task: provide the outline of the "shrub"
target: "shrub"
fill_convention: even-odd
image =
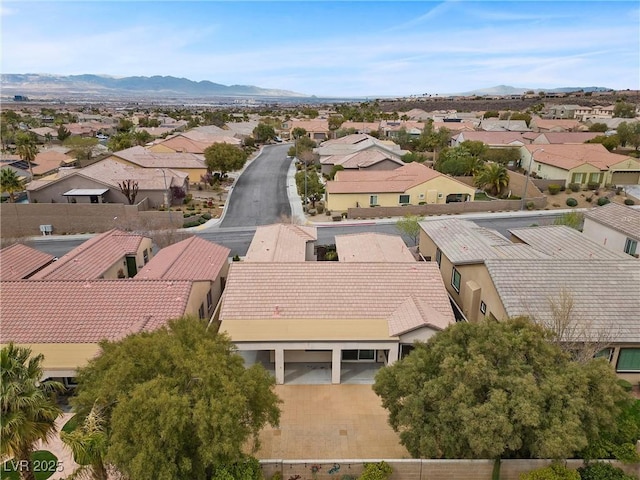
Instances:
[[[602,197],[597,200],[597,204],[598,206],[602,206],[607,204],[611,202],[610,201],[607,197]]]
[[[587,185],[588,190],[596,190],[599,188],[600,184],[597,182],[588,182]]]
[[[526,206],[527,210],[533,210],[533,209],[535,206],[533,202],[531,201],[530,201],[526,203]]]
[[[324,213],[324,206],[321,204],[317,204],[316,209],[317,209],[317,213],[320,214]]]
[[[629,206],[634,205],[635,205],[635,201],[632,199],[628,198],[624,200],[624,204]]]
[[[630,392],[631,392],[633,387],[631,383],[628,381],[623,379],[619,379],[617,382],[625,391]]]
[[[212,218],[211,214],[207,212],[207,213],[202,214],[202,218],[204,218],[206,220],[210,220]]]
[[[560,185],[556,184],[549,184],[548,186],[548,190],[551,195],[555,195],[559,193],[561,188]]]
[[[575,199],[571,197],[568,197],[566,201],[566,205],[570,207],[574,207],[578,205],[578,201]]]
[[[580,191],[581,185],[577,183],[570,183],[568,186],[568,187],[571,191],[576,192]]]
[[[190,205],[185,208],[190,211],[194,211],[195,210],[195,206],[194,205]]]
[[[564,184],[560,186],[560,191],[564,192],[566,189],[565,185]]]
[[[586,197],[585,200],[590,203],[591,203],[593,199],[593,195]]]
[[[190,203],[192,200],[192,194],[186,194],[184,198],[184,203]]]
[[[237,254],[233,256],[232,260],[235,262],[241,261],[240,260],[239,254],[238,256]]]
[[[205,219],[201,217],[200,217],[197,222],[197,224],[201,225],[202,224],[206,223],[206,219]]]
[[[282,480],[282,473],[280,471],[276,471],[271,477],[271,480]]]
[[[520,480],[580,480],[580,475],[577,471],[557,463],[555,463],[547,467],[534,470],[520,475]]]
[[[581,480],[632,480],[635,478],[626,474],[625,474],[623,470],[608,463],[602,462],[594,462],[596,463],[591,463],[579,468],[578,471]]]
[[[386,462],[382,461],[377,463],[366,463],[363,471],[358,480],[386,480],[391,476],[392,472],[392,468]]]

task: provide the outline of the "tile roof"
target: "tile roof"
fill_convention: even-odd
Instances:
[[[443,330],[452,323],[450,316],[442,313],[435,309],[424,299],[412,294],[392,313],[388,320],[389,336],[398,336],[424,326],[430,326],[438,330]]]
[[[589,164],[601,170],[608,170],[609,166],[614,165],[623,161],[629,157],[611,153],[601,144],[550,144],[543,146],[543,150],[540,150],[540,145],[526,145],[522,148],[526,149],[531,153],[537,150],[535,157],[535,162],[551,165],[565,170],[569,170],[585,164]]]
[[[405,163],[400,159],[398,155],[394,155],[387,152],[372,148],[358,152],[346,155],[334,155],[322,158],[319,163],[333,165],[340,165],[347,169],[352,169],[367,168],[371,166],[387,160],[391,161],[402,167]]]
[[[366,133],[367,132],[378,131],[380,127],[380,122],[360,122],[346,121],[342,123],[340,129],[354,129],[358,131]],[[355,135],[348,135],[343,138],[353,137]],[[333,141],[342,140],[340,139],[335,139]]]
[[[144,237],[113,229],[89,239],[34,275],[32,280],[78,280],[97,279],[107,270],[127,255],[135,255]]]
[[[222,269],[227,265],[230,249],[195,236],[161,249],[139,272],[135,278],[140,279],[201,280],[213,281],[218,278]]]
[[[274,224],[276,225],[258,226],[252,241],[245,257],[245,262],[304,262],[306,259],[307,243],[317,241],[317,232],[316,227],[310,227],[287,224]]]
[[[302,128],[308,132],[306,133],[323,132],[329,133],[328,119],[299,120],[301,119],[291,119],[289,123],[290,130],[297,128]]]
[[[220,314],[221,321],[270,319],[274,318],[318,320],[328,319],[347,320],[388,319],[412,295],[425,301],[433,309],[452,323],[454,320],[448,296],[436,264],[431,262],[397,263],[351,263],[329,262],[273,263],[259,263],[242,262],[231,264]]]
[[[550,258],[550,256],[527,245],[513,243],[496,231],[479,226],[470,221],[457,219],[445,219],[443,220],[427,220],[420,222],[420,226],[447,258],[454,264],[462,264],[483,263],[486,259],[507,258],[535,259]]]
[[[178,152],[172,153],[161,153],[152,151],[140,146],[136,146],[131,148],[112,153],[113,155],[141,167],[148,168],[187,168],[202,169],[206,168],[203,157],[190,153],[182,153]]]
[[[489,259],[485,263],[508,316],[528,315],[545,324],[550,324],[552,316],[551,301],[557,301],[561,293],[565,292],[572,297],[574,303],[573,316],[585,328],[591,330],[593,337],[606,338],[613,342],[640,342],[640,294],[640,270],[634,261],[608,260],[574,260],[553,258],[555,259]]]
[[[327,192],[331,194],[342,193],[369,193],[404,192],[410,188],[444,175],[421,164],[413,162],[396,169],[388,171],[350,170],[337,171],[334,181],[328,181],[326,187]],[[454,179],[449,177],[451,181],[460,183],[466,188],[470,188]]]
[[[529,142],[522,132],[501,132],[479,131],[471,131],[458,134],[458,137],[462,137],[463,141],[480,141],[488,145],[509,145],[518,146],[531,143]]]
[[[606,205],[592,209],[584,213],[584,218],[588,219],[610,228],[618,231],[632,238],[640,239],[640,211],[630,207],[617,204],[612,202]]]
[[[56,257],[19,243],[16,243],[1,250],[0,251],[0,280],[17,280],[24,279],[29,277],[53,261]]]
[[[581,144],[602,134],[598,132],[547,132],[540,134],[540,137],[544,137],[548,142],[550,144]]]
[[[392,235],[373,233],[357,233],[359,234],[336,235],[335,240],[336,248],[340,262],[391,262],[398,263],[407,262],[411,263],[416,261],[413,255],[408,249],[405,243],[399,235]]]
[[[554,258],[575,259],[605,259],[634,260],[628,255],[623,253],[610,250],[593,241],[575,229],[562,225],[541,226],[511,229],[510,233],[532,247]]]
[[[116,340],[132,333],[157,329],[169,320],[184,316],[193,283],[184,281],[104,280],[85,281],[69,280],[45,281],[27,280],[21,281],[2,282],[0,286],[0,300],[2,318],[1,343],[12,341],[25,344],[42,343],[96,343],[103,339]]]
[[[577,120],[567,119],[543,119],[538,117],[534,117],[531,122],[533,124],[537,127],[543,129],[560,128],[569,130],[580,127],[581,123]]]

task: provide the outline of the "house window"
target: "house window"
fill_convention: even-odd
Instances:
[[[537,171],[540,172],[541,170],[541,166],[539,163],[537,166]]]
[[[594,358],[604,358],[608,361],[610,362],[612,358],[614,349],[612,348],[605,348],[594,355]]]
[[[378,204],[378,196],[376,195],[370,195],[370,206],[377,206]]]
[[[454,267],[453,266],[451,284],[458,294],[460,291],[461,276],[458,270]]]
[[[630,255],[634,255],[636,254],[637,246],[637,241],[629,238],[627,238],[625,242],[624,252]]]
[[[599,173],[591,173],[589,176],[589,182],[593,183],[597,183],[600,184],[601,180],[601,174]]]
[[[480,304],[480,310],[482,314],[486,314],[487,307],[485,302],[483,301],[481,301]]]
[[[204,319],[205,317],[205,308],[204,303],[202,303],[199,309],[199,317],[200,319]]]
[[[616,372],[640,372],[640,348],[622,348],[619,355],[617,365]]]
[[[371,361],[375,360],[375,350],[342,350],[342,361]]]
[[[208,309],[211,309],[212,305],[212,290],[210,289],[207,294],[207,305]]]
[[[149,253],[147,249],[144,249],[143,254],[143,258],[145,266],[148,263],[149,259]]]
[[[413,351],[415,347],[413,344],[401,344],[400,347],[400,357],[401,359],[405,357],[411,353],[411,351]]]
[[[585,174],[583,173],[574,173],[572,176],[572,181],[571,183],[581,184],[585,183]]]
[[[404,195],[399,195],[399,203],[402,204],[409,204],[410,202],[410,195],[406,195],[402,194]]]
[[[440,249],[438,248],[437,247],[435,257],[436,262],[440,268],[441,265],[441,258],[442,254]]]

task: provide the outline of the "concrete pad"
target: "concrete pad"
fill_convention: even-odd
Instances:
[[[260,459],[295,459],[304,460],[365,458],[370,459],[393,458],[411,458],[406,449],[400,444],[398,436],[387,423],[387,411],[382,408],[380,400],[373,391],[370,385],[346,385],[277,385],[275,391],[283,401],[281,419],[279,428],[265,428],[260,434],[261,447],[255,455]]]

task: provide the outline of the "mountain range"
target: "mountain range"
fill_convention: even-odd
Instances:
[[[91,74],[73,75],[33,74],[0,74],[0,84],[4,93],[11,95],[54,96],[125,97],[133,98],[142,97],[191,97],[204,98],[227,97],[255,97],[279,99],[298,99],[310,98],[314,96],[286,90],[265,88],[249,85],[233,85],[229,86],[208,81],[197,81],[169,76],[144,76],[118,77]],[[551,89],[529,88],[500,85],[498,86],[450,95],[459,96],[486,95],[519,95],[531,90],[538,92],[542,90],[546,92],[569,92],[582,90],[586,92],[611,90],[604,87],[566,87]]]

